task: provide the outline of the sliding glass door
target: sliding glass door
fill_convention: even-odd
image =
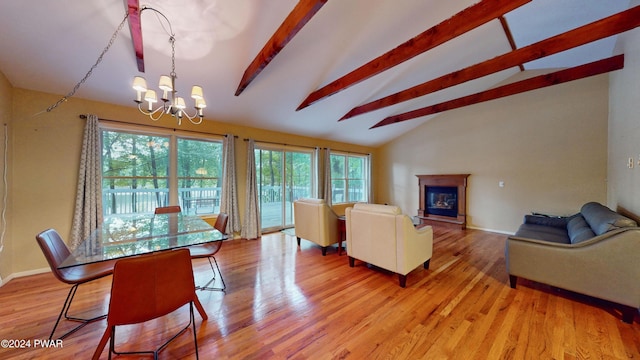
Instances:
[[[301,197],[313,197],[316,181],[314,153],[312,149],[284,149],[273,146],[256,144],[255,156],[256,160],[257,183],[259,192],[259,202],[262,231],[277,230],[288,227],[293,226],[293,201]]]

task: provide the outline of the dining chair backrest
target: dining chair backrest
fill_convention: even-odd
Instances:
[[[215,223],[214,228],[224,234],[226,233],[226,229],[228,222],[228,214],[224,212],[220,212],[222,213],[219,213]]]
[[[64,273],[58,269],[59,265],[71,254],[68,248],[57,231],[53,229],[48,229],[36,235],[36,239],[55,277],[59,280],[66,283],[73,283],[65,277]]]
[[[196,358],[198,358],[198,350],[193,308],[194,304],[205,321],[207,316],[195,293],[195,285],[189,249],[183,248],[177,250],[165,251],[118,260],[114,266],[110,301],[107,319],[107,326],[91,359],[97,360],[110,338],[109,359],[112,351],[117,354],[131,354],[152,353],[157,360],[160,351],[186,329],[192,327]],[[161,317],[172,312],[186,304],[190,305],[189,315],[190,319],[189,324],[154,351],[119,352],[115,351],[115,326],[137,324]]]
[[[178,205],[174,206],[172,206],[158,207],[156,208],[154,213],[157,214],[177,213],[181,212],[181,207]]]
[[[195,286],[190,254],[188,249],[173,250],[124,259],[117,262],[114,269],[109,310],[107,320],[108,326],[131,324],[147,321],[165,315],[194,300],[195,296]]]
[[[108,261],[79,265],[61,269],[59,268],[67,258],[71,256],[71,252],[57,231],[53,229],[48,229],[36,235],[36,240],[40,247],[55,277],[61,282],[72,285],[70,289],[50,335],[48,340],[52,339],[63,315],[65,319],[75,322],[80,324],[69,330],[58,339],[63,339],[91,322],[104,319],[105,315],[101,314],[90,318],[69,315],[68,313],[79,285],[94,280],[111,275],[113,271],[114,261]]]

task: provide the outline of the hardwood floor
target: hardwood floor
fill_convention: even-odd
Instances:
[[[504,251],[505,235],[473,230],[450,230],[435,227],[434,252],[429,271],[420,267],[408,275],[407,288],[399,288],[397,276],[356,261],[356,268],[349,268],[347,258],[330,249],[324,258],[319,248],[306,241],[298,249],[295,238],[281,233],[266,235],[260,240],[236,240],[225,242],[217,258],[227,285],[227,293],[197,291],[210,318],[204,323],[196,312],[197,331],[200,357],[204,359],[492,359],[619,359],[640,358],[640,324],[623,324],[619,311],[609,303],[520,279],[517,290],[510,288],[505,270]],[[47,338],[69,288],[48,274],[14,279],[0,289],[0,339],[31,340],[31,349],[0,349],[0,359],[90,358],[105,327],[104,320],[89,325],[64,340],[61,348],[34,347],[34,340]],[[121,350],[148,348],[163,342],[159,335],[169,335],[189,318],[186,306],[162,320],[118,329],[116,337]],[[71,313],[106,311],[111,277],[79,286]],[[192,335],[189,330],[159,354],[161,359],[195,358]],[[195,263],[196,283],[205,282],[211,271],[205,259]],[[64,321],[59,329],[60,333],[74,325]],[[101,358],[107,359],[106,348]]]

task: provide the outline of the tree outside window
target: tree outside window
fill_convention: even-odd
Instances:
[[[104,215],[136,213],[152,213],[156,207],[171,205],[170,199],[178,199],[178,203],[186,213],[206,214],[219,212],[220,185],[219,181],[222,167],[222,143],[219,141],[185,138],[173,135],[146,134],[106,129],[102,131],[103,207]],[[169,163],[172,158],[176,159],[176,164]],[[176,152],[176,156],[171,156],[171,152]]]

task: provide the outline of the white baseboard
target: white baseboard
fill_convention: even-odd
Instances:
[[[28,276],[51,272],[50,268],[43,268],[39,269],[32,270],[16,273],[10,274],[7,278],[1,279],[0,283],[0,287],[1,287],[13,279]]]

